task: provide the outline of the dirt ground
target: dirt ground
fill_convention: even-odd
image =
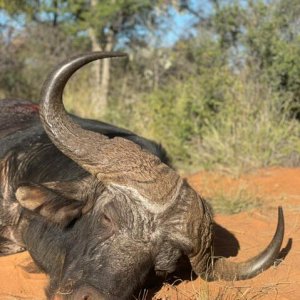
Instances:
[[[188,177],[189,181],[202,195],[209,197],[217,190],[228,192],[241,188],[248,190],[264,199],[263,206],[258,209],[233,215],[217,215],[216,219],[218,223],[232,233],[238,241],[240,249],[237,254],[237,245],[236,240],[224,236],[222,242],[226,244],[223,251],[230,253],[236,252],[232,260],[241,261],[255,255],[269,243],[275,231],[277,220],[277,206],[281,205],[284,210],[285,222],[285,237],[282,254],[283,258],[278,265],[273,267],[254,278],[250,280],[231,282],[212,282],[208,283],[200,279],[184,280],[179,275],[177,280],[173,283],[164,284],[159,291],[146,291],[140,295],[140,299],[170,300],[177,299],[219,299],[233,300],[238,299],[284,299],[293,300],[300,299],[300,222],[299,218],[300,208],[300,169],[277,168],[261,170],[237,179],[214,173],[198,173]],[[7,257],[0,257],[0,299],[6,300],[15,299],[45,299],[44,288],[47,284],[47,278],[44,274],[25,271],[32,264],[29,254],[27,252]]]

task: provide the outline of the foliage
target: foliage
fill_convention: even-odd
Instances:
[[[281,0],[267,1],[257,0],[259,1],[247,1],[245,5],[236,1],[227,3],[223,5],[215,5],[215,13],[212,18],[213,27],[213,31],[217,33],[221,48],[227,51],[230,50],[235,55],[234,60],[239,59],[240,54],[248,67],[252,67],[257,76],[265,76],[266,83],[270,85],[273,89],[282,93],[291,93],[293,98],[293,113],[299,114],[300,92],[300,66],[299,62],[300,46],[300,33],[299,29],[300,11],[300,2],[296,0],[291,0],[285,1]],[[213,1],[218,4],[221,1]]]
[[[300,129],[299,122],[295,119],[290,119],[289,114],[292,100],[287,98],[283,102],[281,94],[273,91],[265,84],[245,73],[237,75],[231,74],[226,70],[220,72],[203,74],[197,78],[190,79],[183,83],[175,82],[144,97],[147,101],[140,103],[137,107],[136,118],[132,119],[135,125],[134,129],[143,134],[163,143],[180,168],[183,164],[189,168],[196,166],[208,169],[225,169],[237,173],[261,167],[279,165],[294,166],[300,164]],[[215,95],[223,95],[219,100]]]
[[[146,29],[152,26],[155,27],[159,21],[157,11],[166,9],[168,1],[154,0],[119,0],[115,1],[107,0],[93,0],[89,1],[83,0],[26,0],[22,1],[16,0],[3,0],[0,4],[0,8],[7,14],[14,18],[25,19],[27,24],[32,22],[40,24],[44,24],[50,27],[60,26],[70,36],[87,35],[87,31],[91,28],[95,30],[97,37],[102,45],[106,44],[109,35],[114,35],[114,44],[118,43],[118,38],[123,38],[127,37],[126,41],[130,43],[130,38],[138,38],[140,34],[144,35]]]
[[[108,43],[108,38],[113,36],[112,42],[114,47],[122,48],[127,47],[130,59],[112,60],[108,98],[108,108],[105,119],[160,142],[165,146],[178,167],[187,170],[203,168],[208,169],[217,168],[237,173],[255,168],[277,165],[299,166],[300,162],[300,29],[300,2],[296,0],[249,0],[245,1],[209,0],[211,9],[206,14],[192,1],[127,0],[113,1],[95,1],[94,9],[90,10],[90,2],[82,0],[60,1],[0,1],[0,9],[10,18],[24,24],[17,28],[8,24],[0,26],[0,96],[38,99],[40,87],[51,67],[69,55],[90,50],[92,41],[88,34],[89,27],[94,29],[101,47]],[[74,75],[65,92],[65,103],[70,111],[85,117],[100,118],[100,113],[90,103],[95,87],[91,66]],[[152,43],[152,37],[159,39],[164,36],[159,28],[165,27],[172,15],[172,9],[197,16],[193,30],[188,39],[179,39],[172,48],[161,47],[162,43]]]
[[[238,172],[260,167],[276,165],[287,165],[291,166],[299,164],[300,160],[300,142],[299,144],[300,129],[299,122],[289,118],[289,113],[291,100],[287,99],[283,102],[281,96],[277,93],[273,92],[264,84],[246,76],[244,77],[240,75],[240,78],[236,78],[232,88],[227,91],[226,98],[222,109],[215,117],[213,121],[208,124],[202,136],[198,142],[198,151],[202,154],[198,159],[198,163],[209,168],[214,167],[231,168]]]

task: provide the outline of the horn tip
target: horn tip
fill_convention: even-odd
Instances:
[[[278,224],[282,224],[283,227],[284,224],[284,217],[283,210],[282,206],[278,206]]]

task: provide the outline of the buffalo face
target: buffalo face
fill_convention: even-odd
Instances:
[[[28,250],[36,262],[50,277],[50,284],[48,290],[49,299],[54,296],[66,299],[82,299],[78,295],[88,294],[91,299],[127,299],[144,281],[147,275],[152,268],[157,272],[170,273],[175,270],[177,261],[180,256],[191,248],[191,242],[182,235],[179,230],[186,226],[184,218],[188,216],[184,210],[185,205],[181,205],[176,201],[164,210],[145,204],[145,200],[123,187],[113,185],[106,187],[91,178],[82,180],[90,183],[86,187],[78,189],[76,198],[83,197],[84,200],[67,200],[62,196],[59,184],[48,183],[42,186],[23,186],[19,188],[16,194],[21,204],[33,213],[28,228],[22,236]],[[182,185],[187,188],[187,184],[183,181]],[[33,191],[38,201],[34,200]],[[69,183],[76,189],[74,183]],[[78,207],[82,209],[78,214]],[[93,205],[87,204],[91,201]]]

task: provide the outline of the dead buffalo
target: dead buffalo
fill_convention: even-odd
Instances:
[[[50,284],[47,290],[48,298],[71,299],[128,299],[136,288],[143,283],[151,268],[158,273],[170,273],[175,270],[179,258],[183,256],[188,258],[195,273],[206,279],[242,280],[253,277],[272,265],[279,254],[284,234],[284,223],[282,209],[278,209],[278,223],[276,233],[266,249],[246,262],[236,263],[220,257],[214,257],[213,240],[213,219],[210,207],[169,165],[164,151],[156,144],[113,126],[107,131],[100,129],[101,123],[86,121],[72,117],[66,113],[62,101],[64,87],[73,73],[87,63],[101,58],[124,56],[119,53],[100,53],[95,52],[77,56],[57,66],[45,82],[41,96],[40,113],[43,130],[34,112],[34,107],[27,107],[27,121],[19,125],[12,125],[18,130],[8,129],[1,135],[0,146],[6,148],[2,156],[0,170],[1,229],[2,237],[1,251],[6,254],[27,249],[35,261],[50,277]],[[16,124],[9,117],[7,123]]]

